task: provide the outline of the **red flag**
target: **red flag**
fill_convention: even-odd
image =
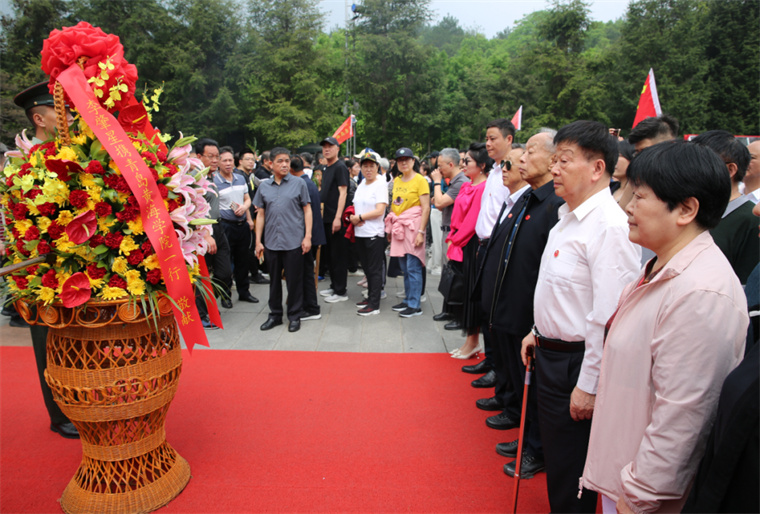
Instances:
[[[511,121],[515,128],[515,130],[521,130],[522,116],[522,112],[523,106],[521,105],[518,110],[513,117]]]
[[[353,114],[346,119],[343,123],[335,132],[332,137],[336,138],[339,144],[341,144],[345,141],[350,138],[354,136],[353,129],[353,124],[352,122]]]
[[[662,111],[658,96],[653,69],[649,69],[649,73],[640,97],[634,122],[632,127],[634,127],[641,121],[649,117],[656,117],[661,115]]]

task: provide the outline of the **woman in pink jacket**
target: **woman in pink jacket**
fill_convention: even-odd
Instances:
[[[730,178],[723,161],[710,149],[687,143],[666,143],[647,148],[632,161],[628,173],[634,196],[625,209],[629,217],[630,240],[652,250],[657,256],[649,261],[639,277],[624,290],[616,312],[608,323],[587,457],[581,485],[602,494],[603,512],[680,512],[699,463],[715,414],[722,382],[743,356],[748,319],[746,297],[734,272],[708,231],[719,222],[730,197]]]
[[[465,165],[464,172],[470,182],[463,184],[455,200],[451,218],[450,232],[446,240],[449,244],[446,256],[452,261],[462,263],[464,282],[464,296],[462,309],[458,311],[461,315],[460,323],[468,335],[463,346],[453,352],[451,357],[459,359],[469,359],[483,349],[479,342],[479,302],[472,298],[472,291],[476,276],[476,257],[479,244],[475,232],[475,225],[480,212],[481,200],[488,174],[493,166],[493,161],[488,155],[484,143],[472,143],[463,161]]]

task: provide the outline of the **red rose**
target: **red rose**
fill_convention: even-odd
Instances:
[[[148,169],[150,170],[152,176],[153,176],[154,181],[158,181],[159,180],[159,176],[158,173],[155,168],[152,167]]]
[[[43,42],[42,59],[42,70],[50,76],[49,89],[53,93],[57,76],[75,63],[79,57],[87,57],[84,66],[84,74],[88,79],[100,74],[99,62],[105,63],[107,57],[114,66],[114,70],[108,70],[109,78],[101,88],[104,92],[101,103],[107,99],[109,90],[116,85],[119,79],[128,87],[128,91],[122,94],[122,99],[115,102],[114,108],[107,108],[112,111],[118,111],[127,106],[135,91],[135,83],[137,79],[137,72],[136,67],[125,60],[123,48],[118,37],[111,34],[106,34],[99,28],[94,27],[86,22],[81,22],[73,27],[66,27],[61,30],[53,30],[48,38]]]
[[[176,209],[181,206],[179,200],[177,199],[172,199],[168,200],[168,205],[167,209],[170,213],[174,211]]]
[[[25,192],[24,197],[28,199],[34,200],[38,195],[42,194],[42,193],[41,189],[37,188],[33,188],[35,189],[30,189],[26,194]]]
[[[158,284],[162,278],[162,274],[160,268],[149,270],[146,276],[147,282],[154,285]]]
[[[152,245],[150,241],[146,241],[141,245],[141,249],[143,253],[147,256],[153,253],[153,250]]]
[[[20,239],[16,241],[16,248],[18,252],[24,256],[29,256],[30,252],[24,248],[24,244],[25,244],[23,240]]]
[[[46,202],[38,206],[38,209],[42,215],[49,217],[53,216],[56,212],[57,208],[55,203],[50,202]]]
[[[168,189],[166,185],[159,183],[157,185],[160,194],[163,199],[166,199],[168,196]]]
[[[38,244],[37,247],[37,251],[39,255],[44,255],[50,253],[52,249],[51,248],[49,244],[45,240],[41,240]],[[32,273],[31,268],[28,268],[29,272]]]
[[[104,175],[103,179],[105,185],[113,189],[115,186],[117,182],[120,177],[118,175],[111,173]]]
[[[178,169],[177,165],[171,164],[165,164],[166,170],[167,170],[165,174],[167,176],[172,176],[177,173]]]
[[[144,257],[143,253],[139,250],[133,250],[127,258],[127,261],[130,265],[135,266],[139,265],[143,261]]]
[[[10,209],[13,213],[14,219],[19,220],[25,219],[28,212],[28,208],[25,203],[18,203],[14,204],[9,204]]]
[[[139,214],[139,210],[135,208],[127,206],[121,211],[116,213],[117,219],[122,222],[134,221]]]
[[[131,193],[131,190],[127,182],[123,177],[119,176],[115,182],[113,188],[117,191],[123,193]]]
[[[100,279],[104,276],[106,272],[106,268],[98,267],[98,264],[92,263],[86,267],[86,271],[88,276],[94,280]]]
[[[84,171],[89,174],[104,174],[104,169],[101,163],[97,160],[92,160],[87,166]]]
[[[28,281],[26,277],[14,276],[12,276],[19,290],[24,290],[28,288]]]
[[[156,154],[159,161],[161,162],[165,162],[168,157],[168,156],[167,152],[161,149],[159,149]]]
[[[33,241],[39,239],[40,235],[40,231],[38,227],[34,226],[28,228],[23,238],[27,241]]]
[[[58,224],[58,222],[54,220],[50,225],[47,230],[48,235],[54,240],[59,239],[64,232],[65,228]]]
[[[113,274],[110,279],[108,283],[109,287],[118,287],[124,289],[126,289],[127,284],[125,280],[117,274]]]
[[[96,214],[100,217],[105,217],[112,214],[112,208],[110,204],[106,202],[98,202],[95,206],[95,210]]]
[[[81,190],[75,190],[70,192],[69,201],[74,208],[81,209],[87,207],[89,198],[89,194],[85,191]]]
[[[104,236],[95,233],[88,243],[91,248],[95,248],[103,244],[105,240]]]
[[[105,238],[104,244],[108,247],[114,249],[119,248],[124,236],[120,233],[109,233]]]
[[[59,285],[59,281],[54,270],[51,269],[45,273],[42,277],[42,285],[49,288],[56,289]]]
[[[26,268],[27,273],[30,275],[34,275],[36,274],[38,269],[39,269],[39,265],[33,265]]]

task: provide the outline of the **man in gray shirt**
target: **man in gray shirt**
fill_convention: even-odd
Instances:
[[[301,178],[290,176],[290,155],[287,149],[278,147],[271,150],[270,157],[273,163],[273,176],[269,179],[262,181],[255,194],[253,203],[258,208],[255,227],[256,239],[256,257],[260,259],[264,254],[269,267],[270,278],[269,317],[261,326],[260,330],[268,330],[282,323],[282,286],[280,278],[284,269],[288,293],[287,312],[289,323],[288,331],[293,332],[300,330],[300,317],[303,306],[303,255],[311,250],[312,215],[307,185]],[[266,232],[266,247],[261,241]]]
[[[459,150],[452,148],[444,148],[440,153],[438,160],[438,166],[431,174],[433,185],[432,199],[435,207],[441,211],[442,225],[440,229],[442,233],[443,258],[444,262],[448,262],[446,255],[448,245],[445,241],[450,231],[450,226],[454,203],[462,186],[468,179],[459,166],[460,160]],[[444,298],[442,312],[434,316],[435,321],[451,321],[444,327],[447,329],[456,330],[461,328],[461,324],[455,320],[449,308],[448,298]],[[444,194],[442,179],[449,179],[449,186]],[[461,267],[461,262],[453,264]]]

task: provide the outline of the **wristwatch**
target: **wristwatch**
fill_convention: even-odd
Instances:
[[[434,186],[441,186],[441,183],[439,182],[434,182]]]
[[[361,223],[363,220],[362,216],[363,215],[359,214],[359,219]]]

